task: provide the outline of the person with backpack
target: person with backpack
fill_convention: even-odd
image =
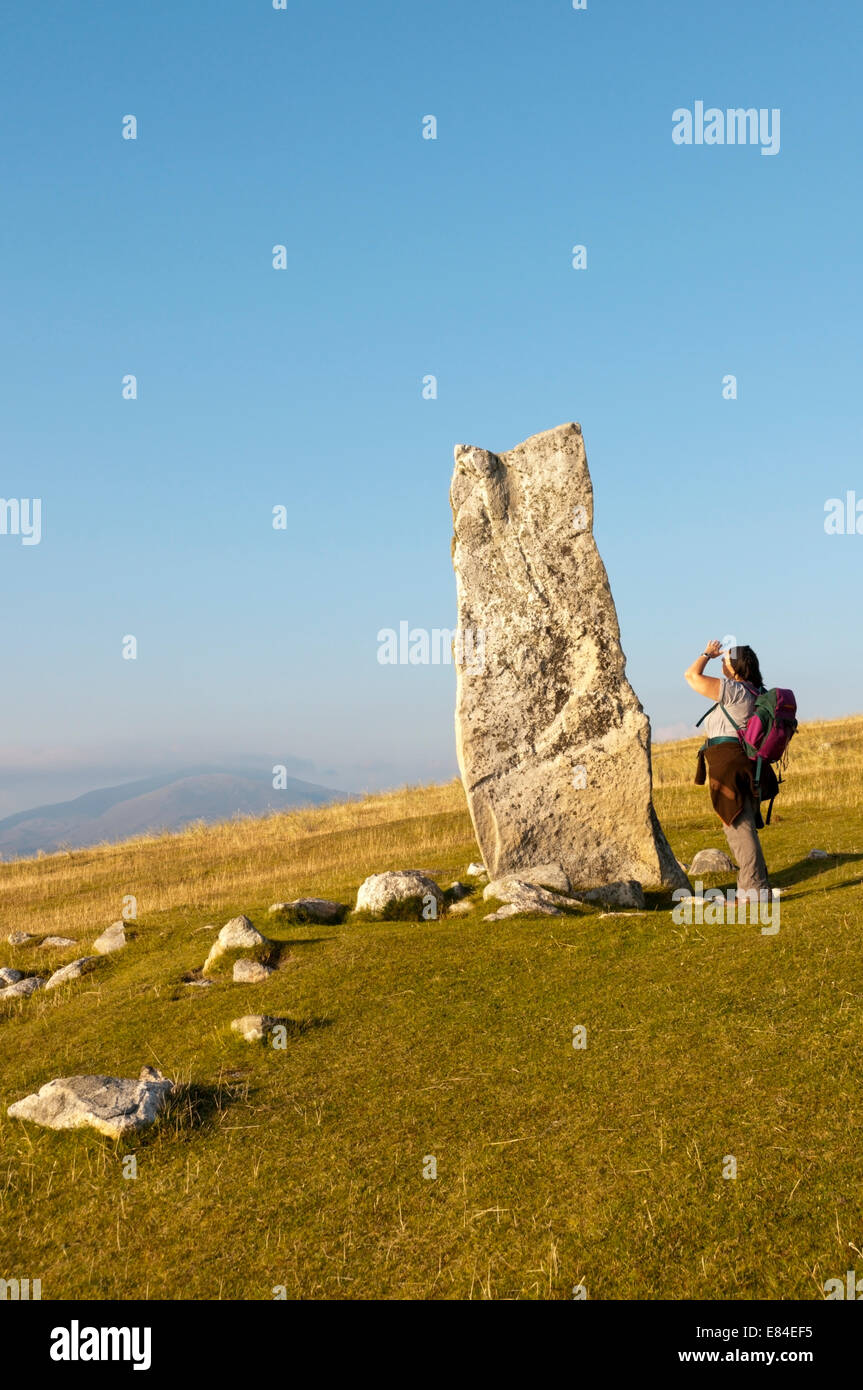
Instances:
[[[778,781],[769,761],[759,758],[756,749],[743,738],[755,717],[760,697],[767,697],[756,653],[748,646],[733,646],[723,653],[720,641],[712,640],[684,675],[691,689],[715,702],[703,720],[706,740],[699,752],[695,783],[702,786],[708,777],[712,804],[721,821],[729,848],[738,865],[737,893],[770,893],[768,875],[758,833],[764,823],[760,811],[760,800],[770,798],[770,806],[778,790]],[[708,662],[722,655],[722,677],[703,675]]]

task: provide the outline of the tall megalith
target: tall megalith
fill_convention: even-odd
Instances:
[[[459,765],[479,846],[491,878],[539,864],[561,863],[574,885],[589,887],[624,879],[674,886],[687,885],[653,809],[649,722],[626,676],[617,616],[606,572],[593,536],[593,495],[580,424],[570,423],[539,434],[501,455],[470,446],[456,446],[451,495],[454,523],[453,557],[458,603],[456,738]]]

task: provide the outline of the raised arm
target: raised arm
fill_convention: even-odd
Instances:
[[[721,654],[721,643],[716,640],[709,642],[704,651],[690,666],[685,673],[685,679],[688,685],[697,693],[718,702],[720,692],[720,682],[718,678],[708,677],[703,674],[708,661]]]

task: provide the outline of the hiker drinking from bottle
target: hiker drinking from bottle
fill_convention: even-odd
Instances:
[[[767,871],[757,830],[763,825],[759,800],[773,797],[778,789],[777,777],[769,763],[759,768],[759,784],[756,788],[752,762],[741,743],[737,731],[746,726],[755,709],[757,699],[765,690],[756,653],[748,646],[735,646],[722,653],[721,642],[713,640],[685,672],[685,679],[693,690],[716,703],[704,718],[705,744],[699,752],[695,783],[704,784],[709,770],[709,786],[713,807],[721,819],[729,847],[738,865],[737,894],[770,893]],[[703,674],[709,661],[722,655],[722,677],[710,677]]]

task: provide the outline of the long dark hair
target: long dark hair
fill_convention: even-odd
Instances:
[[[757,655],[750,646],[736,646],[729,649],[728,655],[729,663],[736,676],[742,680],[752,685],[760,692],[765,689]]]

